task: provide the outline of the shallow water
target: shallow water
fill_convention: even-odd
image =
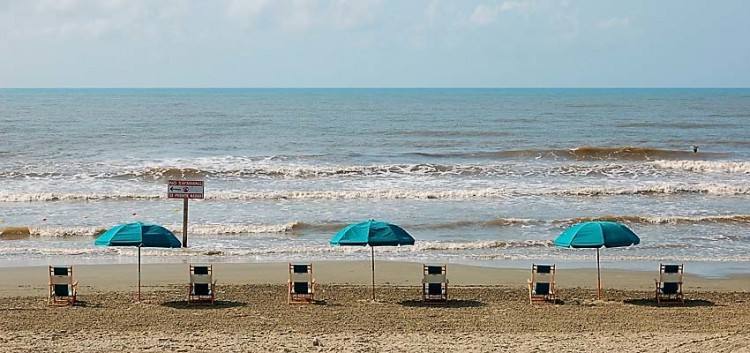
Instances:
[[[641,236],[641,244],[632,248],[604,250],[610,266],[651,268],[659,262],[688,262],[719,272],[736,272],[750,261],[750,133],[750,90],[744,89],[314,89],[0,90],[0,226],[30,226],[31,237],[0,241],[0,264],[133,262],[133,249],[95,248],[92,239],[102,228],[136,219],[165,224],[175,230],[181,229],[181,202],[166,199],[166,179],[186,177],[206,179],[206,200],[191,202],[190,250],[146,250],[146,261],[284,261],[288,259],[367,258],[366,248],[329,248],[326,240],[346,223],[372,218],[385,219],[402,225],[418,239],[417,246],[377,249],[383,258],[524,266],[534,261],[584,263],[592,259],[590,252],[553,248],[550,241],[567,226],[581,220],[604,218],[625,222]]]

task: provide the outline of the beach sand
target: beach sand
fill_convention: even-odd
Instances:
[[[314,266],[321,303],[314,305],[288,305],[285,300],[286,264],[215,264],[214,271],[219,284],[217,305],[186,305],[187,264],[144,265],[144,301],[134,303],[135,265],[75,266],[81,304],[75,307],[47,307],[46,302],[46,269],[38,267],[8,268],[0,269],[0,344],[0,352],[72,352],[139,352],[224,352],[231,351],[254,352],[551,352],[652,351],[659,352],[750,352],[750,280],[747,276],[713,280],[688,275],[685,288],[687,303],[684,307],[654,307],[651,299],[654,273],[605,270],[606,301],[594,301],[595,270],[559,268],[558,285],[562,305],[529,305],[525,285],[529,271],[448,265],[451,301],[444,305],[424,305],[420,300],[420,265],[411,263],[377,262],[378,302],[369,302],[369,262],[320,262]]]

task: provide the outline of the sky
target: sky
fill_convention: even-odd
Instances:
[[[750,1],[742,0],[579,0],[125,0],[0,0],[0,87],[750,87]]]

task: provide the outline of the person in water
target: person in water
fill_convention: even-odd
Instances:
[[[699,146],[697,145],[692,145],[693,152],[696,153],[698,152]]]

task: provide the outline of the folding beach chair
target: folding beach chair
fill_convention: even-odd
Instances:
[[[531,279],[528,280],[529,295],[530,303],[541,302],[548,302],[555,303],[556,299],[555,294],[555,265],[539,265],[533,264],[532,267]]]
[[[78,282],[74,280],[72,266],[49,266],[49,305],[74,305],[76,301],[77,287]]]
[[[311,303],[315,301],[314,295],[315,291],[315,281],[313,277],[312,264],[297,264],[289,263],[288,299],[288,303]]]
[[[422,292],[423,300],[428,302],[447,301],[448,299],[448,290],[447,267],[446,265],[430,265],[424,264],[423,267]]]
[[[213,279],[212,265],[194,265],[192,263],[189,267],[190,275],[190,281],[188,289],[188,303],[197,302],[207,302],[214,303],[216,295],[215,291],[216,283]]]
[[[684,299],[682,290],[683,284],[683,265],[668,265],[660,264],[660,270],[659,279],[655,281],[655,294],[657,305],[664,303],[677,303],[684,304]]]

